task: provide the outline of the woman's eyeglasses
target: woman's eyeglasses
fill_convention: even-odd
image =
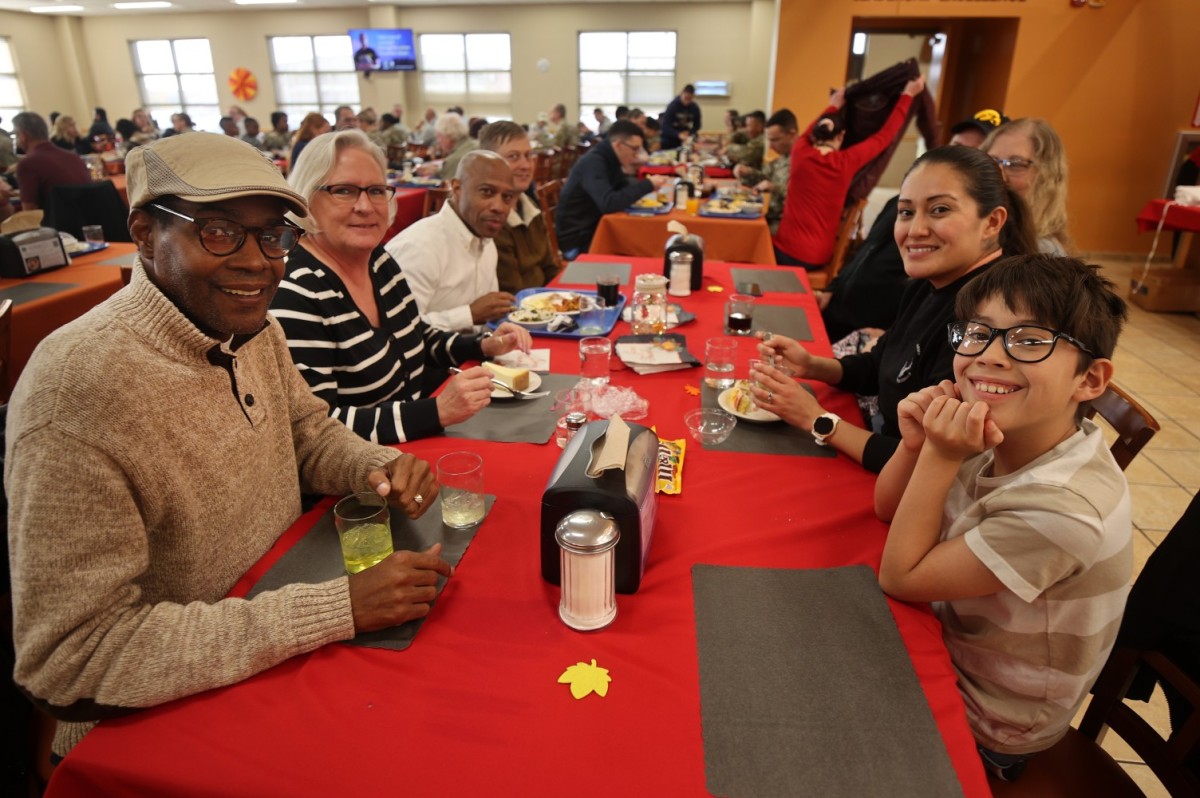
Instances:
[[[324,191],[336,200],[348,204],[356,203],[362,193],[366,193],[370,202],[379,204],[386,203],[394,196],[396,190],[393,186],[383,185],[359,186],[351,184],[318,185],[317,190]]]
[[[974,357],[983,353],[997,337],[1001,338],[1005,351],[1016,361],[1034,363],[1047,359],[1052,353],[1059,338],[1065,340],[1093,358],[1099,357],[1071,335],[1043,327],[1026,325],[1004,328],[993,328],[978,321],[958,321],[948,325],[949,342],[954,352],[959,355]]]
[[[1024,172],[1036,162],[1031,160],[1020,158],[1011,158],[1005,159],[992,156],[995,163],[1003,170],[1010,173],[1019,174]]]
[[[216,256],[229,256],[241,249],[249,232],[253,234],[263,255],[272,259],[282,259],[291,253],[298,244],[305,231],[291,224],[272,225],[261,227],[249,227],[232,220],[217,218],[197,219],[156,203],[150,203],[151,207],[195,224],[200,243],[207,252]]]

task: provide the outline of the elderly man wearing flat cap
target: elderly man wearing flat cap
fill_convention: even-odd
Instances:
[[[290,657],[426,614],[439,577],[452,574],[437,545],[423,552],[398,552],[360,573],[318,584],[296,584],[246,600],[224,596],[300,514],[302,491],[336,494],[374,490],[414,518],[430,506],[437,489],[427,463],[364,441],[330,415],[292,365],[284,335],[266,311],[301,232],[285,220],[285,212],[307,215],[305,204],[264,156],[238,139],[204,133],[164,139],[133,151],[127,160],[130,232],[139,252],[130,286],[42,342],[16,385],[8,415],[5,483],[9,501],[17,683],[59,722],[52,751],[63,756],[96,721],[245,679]]]

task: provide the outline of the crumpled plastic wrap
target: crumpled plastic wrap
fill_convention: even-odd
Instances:
[[[560,392],[552,411],[558,413],[564,413],[578,410],[587,414],[590,419],[606,419],[616,415],[626,420],[637,420],[647,417],[650,402],[628,387],[608,385],[600,386],[591,386],[582,383],[571,389]]]

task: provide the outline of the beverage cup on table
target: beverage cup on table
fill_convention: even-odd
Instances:
[[[608,338],[596,336],[581,339],[579,346],[582,382],[588,385],[597,387],[608,384],[609,377],[612,343]]]
[[[620,298],[620,281],[618,275],[606,274],[598,277],[596,282],[597,294],[604,302],[607,308],[614,308],[619,304]]]
[[[95,243],[105,243],[104,228],[100,225],[83,225],[82,230],[84,241],[90,244]]]
[[[687,213],[690,215],[697,215],[700,209],[702,199],[698,194],[695,196],[689,197],[686,204]]]
[[[366,492],[350,495],[338,501],[334,508],[334,517],[347,574],[355,574],[380,562],[393,552],[389,509],[384,498],[374,493]]]
[[[601,297],[597,296],[590,304],[578,313],[578,333],[584,335],[599,335],[603,333],[605,328],[607,302]]]
[[[705,383],[710,387],[721,390],[728,389],[734,385],[734,372],[739,343],[736,338],[726,337],[714,337],[707,340],[705,348]]]
[[[439,459],[436,466],[443,522],[447,526],[460,529],[473,526],[484,520],[485,508],[482,458],[475,453],[460,451],[446,454]]]
[[[726,304],[726,321],[725,326],[727,334],[745,336],[751,333],[755,300],[753,296],[742,294],[732,294]]]

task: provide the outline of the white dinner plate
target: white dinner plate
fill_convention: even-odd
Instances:
[[[762,423],[773,422],[781,420],[779,416],[756,406],[753,410],[748,413],[739,412],[734,406],[733,395],[737,388],[737,386],[725,390],[717,397],[720,408],[743,420]]]
[[[516,394],[508,391],[493,384],[493,389],[491,395],[492,400],[507,400],[517,398],[521,398]],[[529,387],[525,391],[536,391],[542,385],[542,378],[537,372],[530,371]]]
[[[591,306],[593,300],[591,296],[570,291],[545,291],[532,294],[523,298],[520,302],[520,307],[524,309],[540,309],[550,310],[557,314],[572,316],[580,311],[559,311],[552,309],[551,304],[555,298],[560,297],[568,300],[576,298],[580,299],[580,308],[585,309]]]

